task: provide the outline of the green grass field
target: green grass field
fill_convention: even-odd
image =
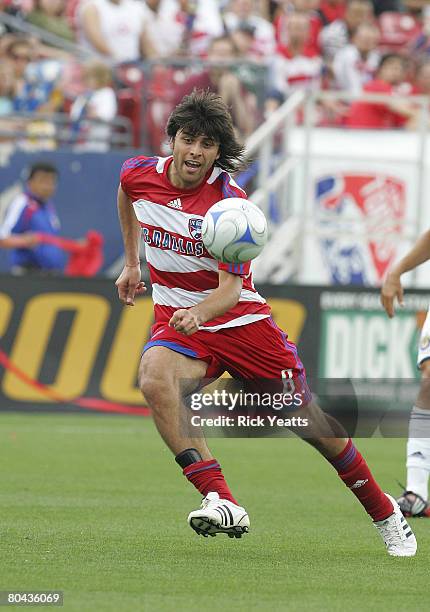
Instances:
[[[419,519],[413,522],[420,550],[415,558],[398,559],[387,556],[381,539],[354,497],[348,492],[331,467],[303,442],[290,439],[212,439],[211,446],[240,502],[247,507],[251,520],[251,532],[239,541],[221,536],[214,538],[200,538],[186,525],[186,514],[200,504],[200,496],[185,479],[157,435],[150,419],[78,415],[22,415],[4,413],[0,415],[1,446],[0,535],[1,555],[0,590],[63,590],[65,610],[117,611],[286,610],[403,610],[411,611],[428,609],[430,558],[430,521]],[[365,440],[357,442],[382,485],[397,494],[395,479],[404,477],[404,440]]]

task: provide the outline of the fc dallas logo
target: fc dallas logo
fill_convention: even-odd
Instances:
[[[192,238],[197,239],[195,240],[200,240],[202,236],[202,230],[201,232],[202,227],[203,219],[197,218],[191,218],[193,219],[189,219],[189,232]]]

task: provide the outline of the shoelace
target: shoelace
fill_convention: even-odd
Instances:
[[[207,507],[210,503],[214,501],[214,500],[209,499],[205,497],[203,499],[201,503],[201,508],[203,509]]]
[[[384,524],[380,526],[383,536],[387,546],[392,545],[400,544],[404,540],[406,539],[403,528],[396,519],[395,524],[396,530],[394,530],[388,521],[386,525]]]

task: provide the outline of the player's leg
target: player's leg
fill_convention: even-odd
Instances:
[[[271,321],[267,319],[247,326],[247,331],[239,330],[235,332],[236,344],[229,343],[229,353],[225,358],[232,360],[232,364],[244,378],[281,380],[289,372],[289,391],[299,392],[303,399],[301,408],[294,412],[289,412],[290,417],[297,416],[307,420],[308,426],[291,428],[295,433],[315,447],[331,464],[336,470],[340,478],[356,497],[373,520],[385,541],[389,554],[399,556],[413,556],[416,551],[416,541],[412,531],[403,516],[395,500],[383,492],[375,480],[363,457],[341,426],[333,417],[326,415],[312,399],[306,381],[305,372],[294,344],[288,341],[285,334]],[[225,331],[224,336],[233,332]]]
[[[405,492],[397,500],[405,516],[430,517],[430,506],[428,502],[428,486],[430,470],[430,339],[429,334],[430,330],[429,317],[428,315],[426,321],[420,341],[420,348],[418,356],[418,365],[421,371],[421,382],[420,389],[415,405],[412,409],[409,424],[409,432],[406,455],[407,479]]]
[[[211,453],[207,445],[202,431],[193,426],[191,435],[188,421],[189,412],[183,400],[186,395],[194,391],[206,373],[208,365],[205,361],[189,357],[163,346],[152,346],[143,355],[139,371],[139,385],[151,409],[156,426],[164,441],[173,453],[185,476],[198,490],[204,497],[201,510],[191,513],[188,519],[190,525],[198,533],[206,536],[218,533],[226,533],[232,537],[239,537],[249,529],[249,519],[247,513],[235,500],[225,480],[218,462]]]
[[[295,433],[315,448],[336,470],[340,478],[357,498],[374,521],[381,521],[393,513],[393,505],[376,482],[369,468],[362,455],[354,445],[351,439],[336,420],[323,412],[317,404],[312,401],[300,409],[296,414],[308,420],[309,425],[305,430],[297,428],[291,428]]]
[[[157,428],[164,441],[176,457],[188,448],[195,448],[203,460],[211,460],[212,456],[207,446],[204,436],[197,428],[193,429],[194,436],[190,437],[188,433],[188,412],[183,402],[183,398],[197,387],[200,380],[204,378],[207,368],[207,363],[199,359],[193,359],[163,346],[154,346],[143,354],[139,370],[139,385],[152,411],[153,418]]]

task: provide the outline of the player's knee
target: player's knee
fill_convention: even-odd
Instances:
[[[171,393],[171,386],[167,380],[161,377],[152,375],[142,375],[139,380],[139,386],[141,391],[149,405],[153,410],[157,410],[159,406],[162,406],[166,399],[166,396]]]

